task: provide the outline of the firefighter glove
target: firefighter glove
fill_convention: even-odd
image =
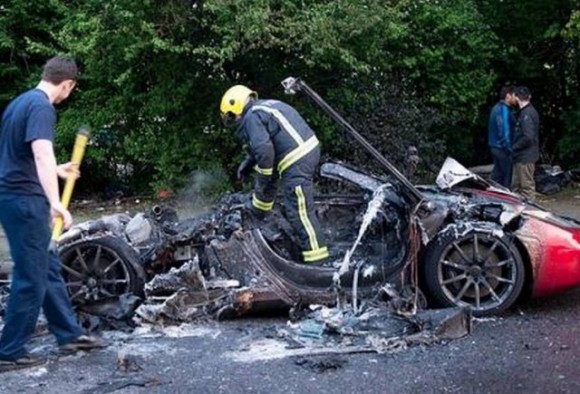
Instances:
[[[237,171],[237,179],[243,182],[246,181],[250,174],[254,165],[256,164],[254,158],[248,155],[241,163],[238,168]]]

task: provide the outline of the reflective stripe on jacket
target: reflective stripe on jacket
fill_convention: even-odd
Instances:
[[[290,166],[312,151],[319,143],[313,131],[295,109],[287,104],[277,100],[256,100],[244,112],[242,122],[236,134],[249,144],[252,154],[256,160],[258,172],[265,175],[271,175],[273,170],[277,170],[281,174]]]
[[[291,166],[314,150],[320,144],[313,131],[293,107],[278,100],[255,100],[245,109],[241,123],[237,131],[237,136],[247,143],[251,154],[256,160],[257,181],[253,199],[253,206],[263,211],[271,210],[274,197],[271,184]]]

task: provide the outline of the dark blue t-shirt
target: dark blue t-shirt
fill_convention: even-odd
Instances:
[[[33,89],[22,94],[12,101],[7,107],[2,117],[0,136],[0,193],[22,194],[29,195],[45,195],[38,177],[32,147],[32,141],[39,139],[49,140],[54,143],[54,129],[56,121],[56,113],[46,94],[38,89]]]

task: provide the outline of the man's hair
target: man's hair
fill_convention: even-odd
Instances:
[[[49,82],[55,85],[57,85],[67,80],[71,80],[76,81],[78,77],[78,68],[75,62],[72,58],[61,56],[56,56],[47,61],[47,62],[44,66],[42,76],[42,80]]]
[[[508,94],[514,94],[516,89],[514,86],[510,85],[511,86],[503,86],[500,91],[500,98],[501,100],[505,99]]]
[[[517,97],[522,100],[529,100],[531,97],[531,93],[527,86],[520,86],[516,88],[516,92],[515,92]]]

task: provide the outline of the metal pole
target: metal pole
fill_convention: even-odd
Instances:
[[[90,136],[90,132],[87,126],[82,126],[77,133],[72,155],[71,163],[79,168],[85,152],[85,149],[88,143]],[[62,194],[61,201],[64,208],[68,208],[76,181],[76,177],[72,176],[69,176],[65,183],[64,189]],[[52,232],[51,243],[51,249],[55,249],[57,240],[61,236],[63,229],[63,220],[60,216],[56,218],[54,227]]]
[[[375,148],[351,125],[311,88],[303,81],[297,78],[290,77],[281,82],[287,94],[293,94],[297,91],[303,91],[321,107],[328,115],[336,121],[348,132],[376,159],[405,186],[410,193],[411,197],[417,200],[416,202],[422,201],[424,197],[420,191],[393,165]]]

